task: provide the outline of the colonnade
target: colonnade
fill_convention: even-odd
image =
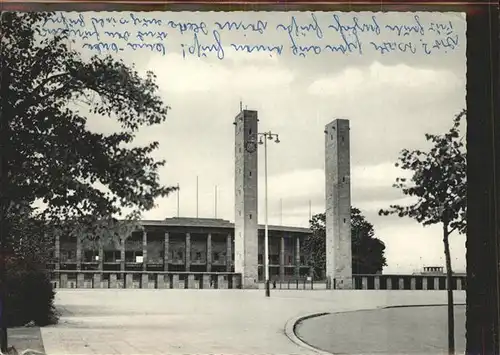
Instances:
[[[119,242],[119,249],[113,251],[120,255],[110,261],[105,259],[105,250],[101,244],[97,247],[95,260],[84,260],[84,252],[83,243],[80,238],[76,238],[76,256],[70,260],[61,259],[61,241],[59,236],[55,236],[54,270],[84,270],[91,265],[93,270],[100,271],[114,270],[124,272],[131,268],[135,270],[151,271],[151,266],[156,271],[179,271],[175,270],[169,270],[169,265],[183,266],[183,271],[187,272],[192,271],[192,265],[196,264],[195,272],[213,272],[230,272],[234,271],[233,248],[233,233],[227,233],[225,239],[224,260],[213,260],[214,249],[221,250],[221,243],[214,244],[213,239],[214,234],[221,236],[223,232],[211,233],[163,232],[162,260],[149,260],[148,255],[148,230],[143,230],[142,235],[142,250],[136,250],[143,255],[140,260],[126,260],[126,244],[124,239]],[[279,252],[269,264],[271,268],[277,271],[276,279],[281,280],[288,278],[297,278],[301,276],[300,268],[307,268],[305,261],[301,259],[301,243],[300,236],[286,236],[283,232],[278,236],[271,236],[269,240],[270,244],[279,238]],[[193,259],[194,252],[192,239],[194,234],[206,236],[206,246],[202,250],[207,253],[202,262]],[[174,233],[176,238],[184,233],[183,261],[172,257],[172,250],[171,237]],[[263,269],[263,241],[259,240],[259,268]],[[287,238],[293,239],[292,247],[285,248]],[[287,273],[286,268],[293,268],[293,276],[291,270]],[[290,259],[285,260],[286,253],[290,255]],[[200,265],[204,265],[204,269],[200,270]],[[158,238],[154,239],[158,244]],[[67,251],[68,247],[63,249]],[[278,259],[278,263],[274,260]]]

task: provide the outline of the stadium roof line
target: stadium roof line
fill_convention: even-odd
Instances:
[[[142,220],[138,222],[144,226],[166,226],[193,227],[226,228],[234,229],[234,224],[228,220],[212,218],[177,217],[173,217],[162,220]],[[271,231],[279,231],[303,233],[310,233],[310,229],[301,227],[286,226],[268,225],[268,229]],[[258,226],[258,230],[264,230],[265,226],[260,224]]]

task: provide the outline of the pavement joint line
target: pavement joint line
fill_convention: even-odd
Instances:
[[[320,317],[327,315],[350,313],[358,312],[375,311],[384,309],[407,308],[430,307],[441,306],[447,306],[447,304],[431,304],[425,305],[403,305],[381,306],[373,308],[364,309],[348,310],[333,312],[322,312],[316,313],[295,317],[287,321],[284,328],[285,334],[292,342],[301,347],[322,355],[342,355],[342,353],[331,353],[313,346],[300,338],[297,334],[296,331],[297,326],[302,322],[308,319]],[[454,306],[465,306],[465,303],[454,303]]]

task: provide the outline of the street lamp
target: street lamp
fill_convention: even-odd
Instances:
[[[269,252],[268,221],[268,185],[267,181],[268,177],[267,170],[267,140],[274,140],[275,144],[280,142],[278,134],[273,133],[271,131],[267,132],[261,133],[256,134],[259,139],[259,143],[264,145],[264,164],[265,183],[264,181],[265,189],[265,235],[264,242],[265,246],[264,257],[265,281],[265,293],[266,297],[270,297],[270,291],[269,268]]]

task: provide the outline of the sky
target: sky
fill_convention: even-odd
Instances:
[[[234,119],[241,107],[258,111],[259,131],[271,131],[279,134],[281,143],[268,145],[269,224],[308,227],[310,201],[312,214],[325,212],[324,149],[324,126],[336,118],[350,119],[351,129],[351,162],[352,202],[374,226],[376,236],[386,243],[387,266],[384,273],[408,273],[426,266],[444,266],[444,253],[440,226],[423,227],[410,219],[377,216],[378,209],[409,202],[408,198],[392,186],[396,177],[406,174],[394,166],[402,148],[417,149],[426,147],[424,133],[444,133],[451,125],[452,119],[465,105],[465,16],[458,13],[282,13],[259,12],[209,13],[166,13],[85,13],[83,17],[87,30],[98,29],[102,39],[112,41],[103,31],[130,32],[129,43],[138,44],[137,31],[165,31],[168,38],[162,42],[166,53],[127,48],[126,43],[115,38],[114,42],[126,49],[113,55],[135,65],[140,74],[152,69],[157,76],[161,96],[172,108],[164,125],[142,129],[135,144],[142,145],[157,139],[161,146],[153,155],[168,162],[160,171],[161,183],[168,185],[179,184],[180,216],[196,217],[196,182],[198,177],[198,217],[215,218],[215,189],[217,185],[217,217],[234,221]],[[252,23],[269,21],[266,32],[218,30],[225,57],[219,60],[214,52],[204,57],[188,54],[195,38],[192,30],[181,34],[174,23],[206,23],[208,35],[198,32],[198,41],[205,45],[214,43],[214,23],[229,21]],[[304,46],[316,45],[322,48],[321,54],[308,54],[305,58],[291,53],[289,33],[275,28],[278,24],[293,25],[292,15],[298,25],[319,24],[321,37],[316,26],[295,38],[295,43]],[[326,44],[338,46],[344,42],[339,25],[343,25],[345,39],[355,44],[356,38],[346,25],[378,23],[381,34],[357,29],[357,39],[362,42],[362,54],[358,50],[345,54],[325,51]],[[144,213],[144,219],[163,219],[177,216],[177,195],[157,200],[157,208]],[[456,271],[465,271],[465,236],[451,235],[452,265]],[[231,51],[231,44],[284,45],[281,55],[267,51],[247,53]],[[382,54],[376,51],[371,43],[395,42],[414,44],[415,53],[398,51]],[[110,134],[119,126],[107,117],[89,116],[89,129]],[[262,149],[259,154],[259,223],[264,223],[264,163]],[[433,43],[448,36],[459,39],[456,48],[434,49],[425,55],[422,43]],[[73,44],[85,56],[97,53],[88,50],[96,40],[75,37]],[[425,33],[397,34],[399,27],[391,31],[385,25],[415,26],[419,22]],[[92,21],[92,17],[103,19],[107,17],[130,23],[112,26],[110,21],[101,29],[99,20]],[[163,25],[146,24],[141,18],[161,20]],[[66,18],[78,18],[76,13],[64,13]]]

